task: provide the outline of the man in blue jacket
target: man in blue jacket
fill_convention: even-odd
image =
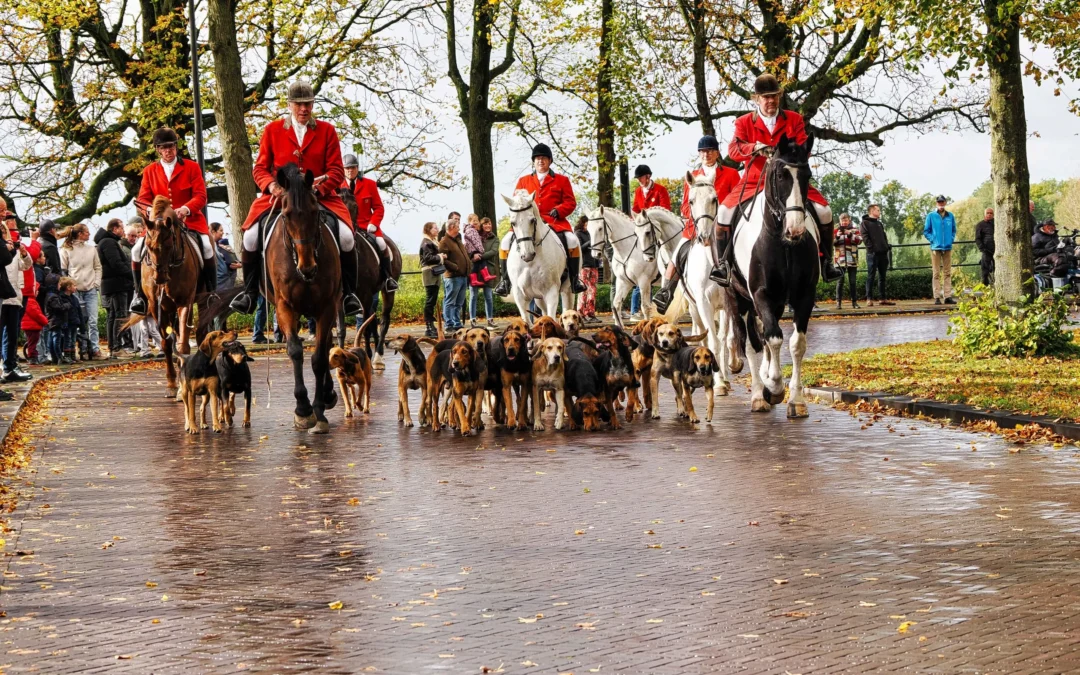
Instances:
[[[956,234],[956,223],[953,214],[947,211],[945,207],[947,201],[945,196],[936,197],[937,209],[926,216],[924,227],[924,237],[930,242],[932,269],[932,285],[935,304],[955,304],[952,294],[951,281],[951,253]]]

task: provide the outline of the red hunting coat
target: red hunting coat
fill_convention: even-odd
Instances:
[[[642,187],[639,185],[635,192],[632,207],[632,213],[637,214],[649,208],[658,207],[662,207],[671,210],[669,191],[662,185],[653,181],[647,195]]]
[[[312,171],[316,178],[326,175],[326,180],[315,188],[320,203],[346,224],[351,222],[351,215],[336,191],[344,180],[344,171],[338,135],[333,125],[322,120],[313,120],[309,125],[303,141],[303,147],[299,147],[290,117],[269,122],[261,138],[259,153],[253,169],[253,176],[262,193],[253,204],[243,225],[244,230],[249,229],[271,206],[272,202],[269,187],[276,178],[277,171],[290,163],[298,164],[302,171]]]
[[[739,182],[739,174],[736,170],[718,163],[714,183],[714,187],[719,201],[723,202],[733,189]],[[684,185],[683,198],[681,208],[681,214],[685,220],[683,239],[694,239],[696,235],[696,229],[692,216],[689,201],[690,185]],[[700,167],[693,172],[694,176],[704,175],[704,169]]]
[[[724,202],[724,206],[733,207],[755,196],[763,185],[759,185],[761,174],[766,163],[766,157],[752,155],[756,143],[760,142],[775,148],[778,144],[782,136],[786,135],[797,143],[802,144],[808,140],[803,117],[797,112],[780,110],[774,130],[771,134],[757,112],[749,113],[738,118],[735,124],[735,132],[729,144],[728,154],[731,159],[741,162],[749,162],[744,171],[743,182],[731,191]],[[828,205],[827,199],[811,184],[807,197],[809,201],[823,205]]]
[[[543,220],[557,232],[572,232],[572,227],[567,218],[576,208],[576,201],[571,183],[567,177],[550,171],[542,186],[535,173],[520,177],[514,190],[523,189],[535,195],[535,202]],[[552,209],[557,209],[559,216],[556,220],[549,215]]]
[[[141,215],[145,216],[145,209],[151,205],[156,196],[168,196],[174,210],[186,205],[191,213],[184,222],[189,229],[198,233],[208,235],[209,231],[203,210],[207,203],[207,194],[204,180],[197,162],[178,156],[171,180],[167,178],[164,168],[159,161],[155,161],[144,169],[139,193],[136,203],[140,205]]]
[[[368,224],[374,225],[376,229],[375,236],[379,237],[383,236],[381,225],[384,217],[385,211],[376,182],[371,179],[359,176],[351,187],[348,180],[343,181],[341,187],[352,191],[358,207],[356,229],[366,231]]]

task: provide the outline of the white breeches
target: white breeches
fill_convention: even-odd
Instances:
[[[833,222],[833,214],[829,205],[822,205],[811,202],[812,206],[814,207],[818,217],[818,221],[823,225],[827,225]]]
[[[145,251],[145,237],[140,237],[132,249],[132,261],[137,262],[141,262]]]
[[[810,201],[810,205],[815,209],[819,222],[823,225],[827,225],[833,222],[833,214],[831,208],[827,205],[821,205]],[[729,207],[721,204],[718,210],[717,218],[717,222],[724,225],[731,225],[734,213],[734,207]]]
[[[205,234],[200,234],[198,235],[202,250],[204,259],[208,260],[214,258],[214,248],[210,240],[209,235]]]
[[[387,248],[384,237],[379,236],[375,238],[380,251],[385,252]]]
[[[348,252],[352,251],[355,245],[355,241],[352,228],[338,218],[338,242],[342,252]],[[259,234],[261,230],[262,223],[259,223],[244,232],[243,239],[243,247],[245,251],[253,252],[259,249]],[[382,248],[385,249],[385,243],[379,239]]]
[[[500,244],[500,251],[509,251],[511,245],[513,234],[512,230],[502,237]],[[564,234],[565,236],[568,247],[572,249],[580,247],[580,243],[575,234],[571,231]],[[558,236],[556,232],[552,234]]]

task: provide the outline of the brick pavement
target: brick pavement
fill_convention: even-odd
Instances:
[[[7,536],[0,660],[6,672],[331,672],[567,673],[1075,672],[1080,665],[1077,456],[1073,447],[1010,452],[1002,440],[905,420],[869,420],[814,406],[810,420],[788,422],[782,414],[750,416],[744,393],[719,403],[716,423],[695,429],[667,417],[614,432],[519,434],[490,430],[470,439],[397,427],[392,401],[395,364],[376,383],[372,416],[348,421],[332,410],[333,434],[319,438],[292,431],[288,365],[273,358],[271,408],[266,409],[265,360],[258,361],[253,429],[185,437],[180,406],[162,398],[161,375],[150,371],[67,383],[57,395],[28,483],[32,485],[14,520],[22,534]]]

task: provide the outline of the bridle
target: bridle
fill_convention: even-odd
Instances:
[[[698,223],[703,220],[711,221],[714,227],[715,227],[717,220],[717,214],[711,214],[706,213],[693,217],[693,223],[696,231],[700,233],[702,230],[698,227]],[[695,187],[713,187],[710,183],[696,183],[690,187],[692,191]]]
[[[775,206],[769,206],[769,202],[784,203],[785,197],[778,192],[779,187],[775,181],[769,181],[768,176],[771,171],[775,171],[781,168],[792,167],[799,169],[810,167],[808,162],[789,162],[774,155],[768,159],[762,175],[765,182],[766,202],[775,218],[781,220],[789,213],[796,212],[807,213],[806,201],[804,198],[802,206],[785,206],[782,210]],[[801,188],[796,177],[795,189],[799,189],[801,194]],[[774,163],[779,167],[773,168]]]
[[[603,222],[603,234],[604,240],[600,246],[595,245],[595,243],[590,243],[590,249],[594,255],[599,251],[601,255],[619,262],[625,266],[626,261],[630,259],[628,254],[621,262],[615,256],[615,251],[614,244],[619,243],[628,239],[635,239],[634,246],[630,249],[631,253],[638,246],[636,233],[617,239],[612,239],[612,233],[605,217],[601,216],[600,217],[588,218],[588,222]]]
[[[535,248],[539,248],[547,237],[553,231],[550,226],[544,236],[538,241],[536,241],[536,233],[538,225],[539,215],[532,222],[532,235],[528,237],[519,237],[517,233],[515,224],[511,223],[511,228],[514,232],[515,244],[516,248],[523,242],[532,242]],[[520,213],[533,210],[536,204],[531,203],[526,206],[516,209],[511,206],[510,211],[513,213]]]
[[[661,241],[661,232],[657,224],[651,218],[648,214],[647,210],[642,210],[642,214],[649,227],[649,233],[652,237],[653,243],[642,249],[643,253],[654,258],[658,257],[658,251],[668,243],[681,235],[682,231],[680,228],[670,237]]]
[[[321,221],[322,217],[316,204],[315,212],[316,222],[314,236],[299,238],[292,237],[289,227],[290,219],[282,217],[282,234],[285,245],[291,256],[295,270],[300,278],[305,282],[310,283],[314,280],[317,273],[323,238],[321,229],[322,225]],[[297,245],[304,246],[314,244],[314,268],[308,276],[299,268],[299,257],[296,247]]]
[[[187,245],[179,228],[175,223],[169,224],[164,217],[159,217],[154,220],[156,226],[155,243],[166,231],[173,239],[173,246],[169,251],[168,269],[178,268],[185,263]],[[150,245],[147,241],[143,249],[142,264],[146,264],[149,268],[156,271],[160,263],[153,259]],[[179,257],[175,255],[174,251],[178,247],[180,252]],[[168,282],[167,275],[164,284]]]

